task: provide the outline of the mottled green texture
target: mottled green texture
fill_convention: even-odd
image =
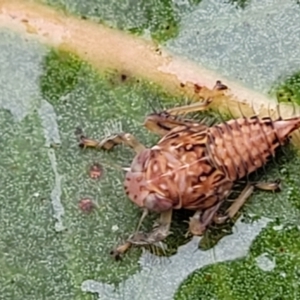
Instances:
[[[24,90],[18,89],[17,82],[27,82],[26,73],[31,72],[37,74],[39,85],[33,84],[30,88],[34,97],[26,97],[25,101],[33,101],[32,110],[27,110],[28,103],[23,107],[8,107],[9,111],[1,109],[1,180],[2,184],[1,199],[1,238],[0,249],[2,254],[0,278],[0,294],[3,299],[38,299],[42,296],[48,299],[89,299],[88,295],[84,296],[80,290],[81,283],[88,278],[93,278],[107,282],[119,282],[137,270],[137,259],[141,251],[132,250],[121,263],[115,263],[109,256],[110,250],[133,230],[139,217],[139,210],[126,199],[122,186],[123,174],[117,167],[128,166],[134,154],[131,150],[121,146],[111,153],[83,150],[78,147],[74,132],[77,126],[81,127],[87,135],[102,138],[109,132],[122,130],[132,132],[147,145],[151,145],[157,139],[141,127],[144,115],[151,110],[148,102],[156,103],[156,99],[174,101],[157,89],[132,78],[121,84],[121,74],[111,73],[101,77],[90,67],[65,53],[59,53],[40,47],[35,47],[29,42],[24,42],[16,35],[1,32],[2,45],[14,45],[14,47],[3,47],[0,58],[8,59],[8,51],[18,53],[21,46],[24,54],[31,49],[33,58],[37,55],[43,57],[42,61],[26,63],[27,56],[19,56],[18,61],[25,71],[12,73],[8,81],[1,80],[2,95],[0,104],[5,106],[6,96],[10,90],[11,96],[26,95],[26,84],[23,85]],[[62,176],[61,187],[61,202],[65,211],[61,218],[66,231],[56,232],[51,201],[51,193],[55,185],[55,176],[50,160],[49,154],[57,161],[57,173]],[[98,207],[93,213],[87,216],[78,209],[78,201],[84,197],[89,197],[97,203]],[[94,161],[103,164],[105,172],[103,178],[99,181],[90,180],[87,170]],[[61,147],[50,150],[44,143],[51,137],[54,142],[61,141]],[[51,121],[57,128],[42,128],[41,121],[47,119]],[[19,121],[15,112],[18,108],[23,114],[23,119]],[[44,108],[47,101],[50,108],[53,104],[54,113]],[[52,136],[58,127],[59,137]],[[150,219],[147,223],[149,229]]]
[[[73,90],[76,86],[79,78],[78,74],[80,71],[82,64],[80,60],[70,54],[61,52],[57,52],[53,49],[45,58],[43,62],[43,72],[40,78],[40,85],[42,93],[44,99],[51,101],[59,101],[60,98],[65,96]]]
[[[80,126],[88,136],[103,138],[105,132],[121,126],[123,130],[135,133],[147,146],[158,140],[140,126],[144,115],[151,110],[150,103],[157,108],[161,105],[171,105],[175,99],[171,99],[154,87],[150,87],[134,78],[127,77],[123,82],[121,74],[113,72],[100,76],[94,72],[92,68],[81,62],[75,57],[67,54],[44,49],[44,62],[29,66],[39,73],[40,90],[36,90],[36,106],[40,115],[34,109],[20,122],[15,121],[8,112],[2,110],[1,116],[3,132],[2,143],[1,182],[7,183],[2,192],[2,212],[7,217],[1,219],[3,229],[1,251],[6,254],[1,267],[2,294],[8,299],[18,298],[25,294],[24,300],[43,295],[49,299],[88,299],[91,295],[80,292],[80,285],[87,278],[109,283],[117,283],[138,271],[137,259],[141,253],[138,249],[128,253],[123,262],[115,263],[109,257],[109,251],[133,230],[139,217],[139,211],[126,199],[122,186],[123,174],[115,166],[127,166],[134,155],[130,150],[121,146],[109,153],[90,150],[83,151],[78,148],[74,133],[76,127]],[[245,211],[253,213],[258,217],[263,215],[277,218],[279,224],[293,223],[299,217],[297,196],[299,192],[295,177],[299,163],[295,157],[293,167],[287,167],[289,160],[286,156],[280,156],[279,162],[280,168],[271,165],[267,170],[266,180],[277,178],[282,173],[285,177],[285,190],[279,195],[285,200],[281,201],[270,193],[257,192],[253,198],[245,207]],[[57,162],[57,172],[63,176],[61,201],[65,210],[61,220],[67,231],[55,232],[53,213],[50,196],[54,186],[54,174],[49,158],[49,151],[53,151]],[[51,150],[45,146],[45,138],[41,121],[45,119],[41,112],[45,100],[54,107],[62,147]],[[185,242],[183,235],[187,229],[187,225],[180,225],[180,213],[173,224],[174,234],[166,240],[169,247],[168,253],[176,253],[178,246]],[[78,208],[78,200],[84,197],[89,197],[97,203],[98,209],[90,215],[84,215]],[[94,181],[88,178],[88,168],[94,162],[101,162],[106,173],[101,181]],[[146,223],[144,228],[150,229],[152,217]],[[24,79],[17,73],[14,81]],[[14,37],[15,45],[20,44],[18,38]],[[4,33],[8,41],[12,41]],[[30,43],[24,47],[32,47]],[[282,208],[286,212],[282,216]]]
[[[136,225],[140,211],[127,200],[122,187],[123,173],[117,167],[129,165],[134,154],[131,150],[121,146],[110,153],[79,149],[74,134],[76,127],[80,126],[88,136],[103,138],[107,132],[114,133],[121,130],[132,132],[147,145],[151,145],[158,139],[141,127],[144,115],[151,110],[151,106],[158,108],[162,105],[170,106],[183,100],[171,98],[154,86],[150,86],[134,78],[125,77],[115,72],[107,72],[101,77],[89,66],[81,62],[74,56],[25,42],[16,35],[2,32],[1,39],[3,45],[1,57],[5,58],[7,65],[15,57],[7,55],[13,51],[26,53],[30,50],[32,57],[40,57],[26,64],[27,57],[18,56],[18,63],[22,68],[22,72],[13,73],[2,87],[1,105],[11,111],[1,110],[2,141],[1,182],[3,182],[1,211],[5,217],[1,219],[2,237],[1,250],[5,255],[1,268],[1,295],[7,299],[23,298],[30,299],[43,296],[49,299],[81,298],[85,297],[80,290],[81,283],[86,279],[91,278],[110,283],[118,283],[138,270],[137,259],[140,254],[139,250],[132,250],[120,264],[110,259],[109,251],[132,231]],[[56,232],[51,201],[51,194],[55,186],[55,176],[62,176],[60,200],[65,212],[61,217],[62,225],[67,230]],[[97,202],[98,209],[90,215],[86,216],[78,209],[78,201],[86,196]],[[94,161],[104,165],[104,177],[99,181],[93,181],[88,176],[88,169]],[[28,80],[33,97],[24,97],[25,106],[6,106],[9,91],[12,97],[27,95]],[[176,253],[175,241],[178,246],[187,226],[175,228],[175,233],[181,234],[179,241],[175,235],[170,237],[168,242]],[[36,74],[34,84],[26,76],[28,72]],[[50,142],[62,144],[59,148],[49,149]],[[51,165],[50,156],[58,164],[55,171]],[[150,229],[152,218],[145,222],[145,228]],[[17,87],[19,82],[23,82],[23,90]],[[20,121],[18,115],[24,116]],[[14,49],[7,46],[14,45]]]
[[[82,284],[89,280],[106,283],[120,283],[120,288],[108,293],[108,299],[135,299],[143,299],[143,295],[153,295],[160,293],[155,299],[169,299],[179,286],[176,299],[263,299],[262,292],[270,299],[297,299],[299,276],[298,257],[300,193],[299,176],[300,161],[292,149],[285,149],[285,153],[252,178],[267,180],[282,179],[283,192],[277,194],[256,191],[242,210],[245,223],[240,223],[234,234],[225,237],[212,249],[220,255],[216,261],[210,252],[196,250],[197,243],[188,242],[185,249],[176,247],[188,241],[183,237],[188,224],[181,224],[183,215],[178,214],[173,224],[174,235],[167,239],[168,255],[176,253],[169,258],[156,260],[151,256],[146,263],[143,255],[139,266],[140,250],[134,249],[127,254],[122,262],[116,263],[109,258],[109,251],[133,231],[140,215],[139,210],[126,198],[122,187],[123,173],[118,167],[129,165],[134,153],[121,145],[111,152],[99,152],[79,149],[74,133],[76,127],[80,126],[88,136],[101,138],[120,129],[134,133],[148,147],[158,139],[141,127],[144,115],[155,107],[177,105],[186,99],[173,99],[157,87],[113,71],[97,74],[93,68],[72,55],[55,51],[6,31],[0,31],[0,101],[1,143],[0,180],[1,184],[0,225],[1,230],[0,247],[0,299],[94,299],[98,296],[84,291]],[[238,1],[164,1],[141,2],[73,1],[50,1],[71,12],[126,30],[150,35],[161,41],[169,41],[167,47],[181,56],[185,56],[267,93],[277,79],[299,72],[299,6],[293,1],[247,1],[244,9],[237,9]],[[100,162],[104,168],[104,176],[99,182],[88,178],[88,169],[93,162]],[[89,196],[98,206],[89,216],[78,209],[78,200]],[[297,74],[278,86],[298,96]],[[223,227],[213,228],[201,242],[202,248],[210,248],[212,240]],[[151,216],[144,224],[144,229],[149,229],[155,216]],[[271,218],[272,224],[256,237],[268,222],[263,217]],[[186,281],[185,267],[194,272]],[[59,208],[57,221],[54,217],[54,207]],[[50,149],[49,145],[61,143],[61,147]],[[256,236],[249,255],[247,250]],[[257,228],[253,220],[260,222]]]
[[[300,259],[299,254],[300,248],[299,243],[294,242],[299,240],[300,236],[299,227],[291,226],[278,230],[275,224],[270,224],[255,241],[251,247],[250,253],[246,259],[238,260],[228,263],[220,263],[206,267],[200,272],[195,273],[188,278],[182,285],[175,298],[177,300],[183,299],[187,300],[210,299],[233,299],[237,300],[252,299],[299,299],[300,295],[300,288],[299,284],[300,274]]]
[[[271,88],[270,94],[275,96],[278,100],[280,102],[290,102],[295,103],[299,105],[300,103],[300,75],[298,71],[297,73],[280,80],[277,84],[276,86],[276,83],[272,89]]]

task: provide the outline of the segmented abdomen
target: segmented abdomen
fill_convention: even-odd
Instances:
[[[274,156],[276,148],[285,142],[286,136],[282,136],[281,131],[278,131],[275,125],[276,122],[286,122],[282,120],[273,121],[269,118],[260,119],[256,116],[251,118],[243,118],[232,120],[210,127],[207,131],[207,145],[208,155],[212,162],[216,167],[224,172],[230,180],[234,181],[240,179],[261,167],[265,164],[270,156]]]
[[[269,118],[261,118],[253,117],[233,120],[209,127],[197,123],[179,126],[174,128],[159,141],[157,145],[148,150],[147,156],[142,159],[142,163],[133,163],[132,170],[138,169],[141,173],[141,180],[134,185],[130,181],[131,187],[139,188],[141,203],[147,195],[158,195],[171,202],[174,208],[205,209],[213,206],[223,200],[231,190],[233,183],[256,170],[266,164],[268,157],[274,155],[276,149],[287,140],[288,135],[300,126],[300,118],[296,117],[286,120],[277,120],[273,121]],[[133,198],[136,203],[138,195],[137,193]]]

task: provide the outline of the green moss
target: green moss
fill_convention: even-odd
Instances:
[[[270,224],[261,234],[252,245],[250,252],[247,258],[239,261],[227,262],[209,266],[200,271],[196,272],[192,275],[183,283],[176,296],[175,299],[232,299],[298,299],[300,295],[298,283],[300,274],[298,268],[300,261],[299,254],[300,248],[299,243],[293,243],[300,239],[300,233],[298,227],[288,227],[280,231],[274,230],[274,224]],[[257,262],[258,258],[262,256],[266,258],[265,265]],[[270,262],[269,271],[266,271],[268,266],[268,261]],[[232,250],[234,252],[234,244]]]
[[[286,78],[278,80],[278,81],[272,88],[270,92],[271,95],[275,95],[277,98],[279,102],[290,102],[295,103],[299,105],[300,103],[300,72],[297,72],[292,75]]]
[[[141,251],[137,249],[130,251],[121,263],[116,263],[110,259],[109,250],[133,232],[141,212],[127,200],[122,187],[123,174],[117,166],[128,166],[135,153],[121,146],[109,152],[78,149],[74,131],[79,125],[87,136],[102,138],[107,132],[117,132],[121,126],[123,130],[134,133],[145,145],[149,146],[156,142],[158,138],[141,127],[144,115],[152,111],[152,107],[179,105],[184,99],[174,99],[157,87],[124,74],[111,71],[99,76],[92,67],[69,54],[53,51],[24,40],[9,36],[7,43],[1,34],[1,65],[3,69],[1,80],[1,104],[4,109],[0,110],[1,144],[0,180],[3,184],[1,192],[1,235],[0,250],[3,256],[0,260],[0,294],[5,299],[38,299],[42,297],[49,299],[93,299],[92,295],[80,291],[81,282],[90,278],[103,282],[118,283],[138,271],[138,261]],[[286,154],[279,156],[276,162],[272,162],[256,177],[262,180],[273,180],[279,177],[283,182],[283,191],[278,194],[256,191],[243,208],[247,222],[265,215],[277,221],[275,225],[284,227],[282,231],[276,231],[269,227],[257,240],[252,248],[250,256],[243,260],[211,266],[196,273],[184,283],[178,293],[179,299],[241,298],[244,293],[248,296],[263,297],[257,286],[274,299],[276,290],[283,300],[293,294],[297,299],[296,280],[299,276],[297,252],[298,233],[295,227],[299,219],[299,186],[297,177],[300,162],[293,150],[286,148]],[[45,138],[54,132],[53,122],[57,126],[62,146],[54,149],[58,174],[63,176],[61,186],[62,194],[60,199],[65,210],[62,221],[67,230],[62,232],[56,232],[51,201],[51,194],[55,185],[55,174],[49,159],[49,150],[45,145]],[[158,36],[168,23],[172,24],[175,32],[177,19],[171,15],[171,3],[165,11],[157,3],[152,7],[160,7],[160,13],[156,15],[150,8],[141,14],[154,22],[152,27],[142,18],[142,23],[131,5],[129,10],[133,10],[125,29],[141,32],[140,28],[154,28],[150,34],[157,34],[157,39],[167,39],[172,35]],[[188,217],[177,214],[173,223],[174,234],[167,239],[171,255],[177,251],[177,247],[187,241],[183,236],[188,224],[182,224],[182,219]],[[258,268],[254,258],[267,251],[276,260],[276,268],[268,274]],[[88,196],[99,205],[89,216],[78,209],[78,200]],[[104,177],[99,181],[91,180],[88,175],[88,169],[93,162],[98,162],[104,166]],[[116,1],[114,10],[102,11],[122,28],[124,13],[123,7],[118,11]],[[54,112],[37,110],[47,100],[53,107]],[[81,2],[84,7],[83,12],[96,18],[100,13],[92,14],[87,3]],[[154,215],[144,223],[144,230],[150,229]],[[41,121],[46,116],[52,123],[45,128]],[[208,236],[208,249],[214,244],[214,236]],[[14,108],[23,112],[19,118],[14,118]],[[5,98],[18,104],[8,107]],[[130,23],[135,17],[138,25]],[[79,5],[71,1],[68,6]],[[283,246],[284,252],[278,251]]]
[[[49,54],[46,57],[43,62],[43,71],[42,75],[40,79],[40,85],[41,89],[44,99],[51,101],[56,101],[62,98],[72,91],[78,82],[78,75],[81,69],[82,63],[79,59],[72,55],[68,53],[51,50]]]

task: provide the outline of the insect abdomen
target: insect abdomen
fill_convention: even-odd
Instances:
[[[270,156],[274,156],[276,148],[285,143],[290,133],[300,127],[300,118],[294,118],[286,120],[280,120],[273,121],[269,118],[265,118],[261,119],[256,116],[251,118],[241,118],[216,125],[208,129],[208,149],[210,158],[215,165],[227,175],[228,179],[234,181],[240,179],[256,170],[264,165]]]

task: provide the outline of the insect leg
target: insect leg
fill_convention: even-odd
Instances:
[[[213,89],[213,94],[206,96],[202,102],[198,102],[187,105],[172,108],[166,111],[171,115],[186,114],[192,112],[196,112],[206,110],[211,102],[213,101],[214,96],[221,95],[223,95],[223,90],[227,90],[227,86],[222,83],[222,82],[218,80],[215,85]]]
[[[202,111],[207,109],[212,100],[211,98],[210,98],[203,101],[181,106],[172,108],[167,110],[167,114],[168,113],[172,115],[186,114],[188,113]]]
[[[203,120],[200,122],[196,122],[192,120],[184,119],[170,114],[166,111],[162,111],[164,112],[154,113],[150,114],[145,118],[144,125],[148,130],[162,137],[166,135],[173,129],[177,127],[183,127],[181,126],[192,127],[197,126],[197,130],[200,131],[208,127],[204,124],[205,120]]]
[[[260,190],[271,191],[276,192],[281,190],[281,183],[280,179],[278,179],[272,182],[262,182],[254,183],[254,187],[260,189]]]
[[[254,188],[254,185],[249,183],[246,186],[241,193],[238,198],[235,199],[232,204],[226,211],[224,215],[215,215],[214,218],[214,222],[218,224],[220,224],[225,223],[228,219],[232,219],[237,213],[241,208],[253,192]]]
[[[121,255],[125,253],[131,246],[140,246],[140,247],[158,243],[166,238],[170,233],[170,226],[172,218],[172,209],[160,214],[160,218],[156,227],[149,233],[137,232],[128,238],[128,240],[111,251],[110,253],[113,258],[117,260],[121,260]]]
[[[126,241],[125,243],[119,246],[111,251],[110,254],[115,260],[119,260],[121,259],[121,255],[125,253],[131,246],[132,244],[130,242]]]
[[[170,233],[170,227],[172,218],[172,214],[173,210],[171,209],[167,211],[160,214],[160,218],[159,219],[158,224],[153,230],[146,234],[137,233],[132,236],[128,240],[132,245],[141,246],[158,243],[159,242],[165,239]]]
[[[132,134],[126,133],[121,133],[119,134],[113,135],[104,139],[100,141],[88,138],[83,135],[78,136],[79,142],[79,146],[83,148],[87,148],[87,147],[99,149],[109,150],[113,148],[115,146],[123,143],[124,144],[132,148],[137,154],[146,149],[145,146],[140,143]]]
[[[218,224],[221,224],[225,222],[230,218],[233,218],[236,214],[241,208],[252,193],[255,187],[256,188],[262,190],[276,192],[281,190],[280,180],[278,179],[272,182],[266,182],[248,183],[241,193],[238,198],[234,200],[232,205],[228,208],[224,216],[216,215],[214,218],[214,222]]]
[[[149,210],[145,208],[143,211],[142,215],[138,223],[138,225],[135,232],[138,232],[140,228],[142,223],[148,214],[149,212]]]
[[[219,202],[210,208],[203,210],[205,211],[200,210],[196,211],[194,215],[190,218],[189,225],[189,229],[187,234],[191,233],[193,235],[199,236],[203,235],[208,226],[212,221],[217,211],[220,207],[222,203],[222,201]]]
[[[208,127],[204,124],[205,120],[198,122],[181,118],[179,118],[179,115],[184,115],[188,113],[202,111],[207,109],[209,105],[213,100],[213,95],[211,95],[203,100],[203,101],[181,106],[172,108],[167,110],[150,114],[145,118],[144,125],[147,129],[163,137],[165,135],[171,130],[176,127],[183,126],[188,126],[192,127],[196,125],[198,131],[199,131]],[[219,81],[217,81],[213,91],[218,94],[218,92],[222,94],[224,89],[228,88]]]

